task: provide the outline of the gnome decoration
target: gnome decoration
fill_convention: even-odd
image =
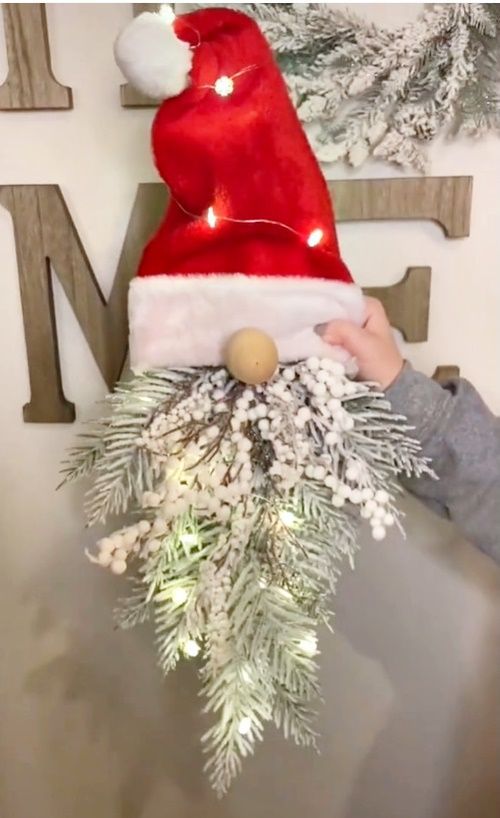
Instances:
[[[207,8],[178,18],[144,12],[129,24],[116,41],[116,59],[128,80],[161,103],[153,125],[152,142],[156,165],[170,192],[169,208],[157,234],[150,240],[129,293],[130,355],[134,377],[119,384],[109,399],[109,412],[73,451],[66,468],[67,479],[91,475],[94,481],[86,502],[89,523],[103,523],[111,514],[131,513],[131,523],[99,541],[90,560],[114,572],[131,574],[131,595],[117,614],[119,624],[127,628],[149,618],[155,631],[160,665],[165,674],[182,658],[197,657],[203,694],[212,725],[203,737],[211,783],[223,794],[270,720],[301,745],[314,745],[313,702],[317,694],[317,628],[330,620],[330,597],[345,559],[353,564],[359,519],[367,520],[374,539],[379,541],[397,520],[398,473],[419,474],[428,469],[406,427],[374,385],[349,379],[356,367],[343,350],[326,345],[313,328],[336,317],[363,323],[363,296],[340,257],[329,193],[265,39],[253,19],[231,9]]]

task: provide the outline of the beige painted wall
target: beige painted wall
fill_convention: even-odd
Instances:
[[[272,732],[225,801],[217,803],[200,775],[198,702],[193,668],[185,667],[164,684],[157,673],[147,632],[114,633],[109,615],[121,583],[89,566],[81,554],[85,540],[78,488],[54,495],[60,461],[77,428],[69,426],[23,425],[21,409],[29,394],[12,227],[8,213],[0,210],[2,293],[0,301],[0,442],[0,519],[2,550],[0,616],[3,657],[0,669],[0,815],[5,818],[251,818],[490,818],[500,815],[500,791],[494,775],[499,766],[499,569],[456,537],[451,527],[434,519],[408,499],[407,542],[395,537],[381,544],[366,543],[355,572],[345,574],[337,599],[337,633],[322,640],[325,702],[321,714],[323,756],[317,758],[286,744]],[[152,112],[121,110],[118,103],[119,74],[112,62],[111,41],[130,10],[126,5],[53,5],[48,10],[54,69],[59,80],[74,87],[74,112],[0,114],[0,183],[59,183],[102,286],[108,293],[138,181],[155,179],[149,158],[147,129]],[[345,256],[362,285],[396,282],[408,264],[433,265],[430,341],[408,351],[413,361],[429,374],[437,364],[458,363],[496,411],[500,411],[500,378],[498,374],[500,275],[499,205],[500,143],[492,137],[480,143],[440,144],[433,148],[433,174],[473,174],[474,192],[471,239],[449,242],[432,224],[346,225],[339,232]],[[57,309],[65,393],[86,417],[105,389],[73,316],[56,282]],[[422,7],[380,4],[361,11],[389,24],[415,16]],[[334,166],[330,175],[385,176],[392,172],[375,164],[355,174]],[[0,37],[0,76],[5,73],[5,50]]]

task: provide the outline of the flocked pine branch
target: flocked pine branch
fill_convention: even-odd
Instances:
[[[307,129],[311,143],[319,159],[325,163],[342,160],[359,167],[369,156],[424,171],[427,165],[425,147],[437,134],[462,132],[478,135],[488,130],[498,130],[500,122],[500,4],[436,4],[415,21],[393,30],[370,23],[329,3],[250,3],[232,5],[255,17],[272,45],[300,117]]]
[[[194,371],[174,370],[159,370],[151,375],[140,375],[129,382],[124,381],[107,397],[108,413],[94,425],[93,431],[80,434],[80,444],[69,451],[68,458],[63,465],[64,483],[92,475],[94,480],[91,490],[87,494],[85,506],[89,525],[104,521],[109,514],[117,514],[125,511],[132,496],[137,496],[152,486],[151,459],[147,451],[137,446],[137,441],[155,412],[165,407],[190,385],[192,379],[196,377]]]
[[[131,592],[116,614],[116,622],[124,628],[149,620],[154,631],[160,668],[168,674],[185,656],[199,661],[204,708],[213,723],[203,738],[210,780],[220,795],[226,791],[244,759],[262,738],[266,722],[273,721],[300,745],[315,746],[315,703],[319,694],[317,629],[320,624],[331,625],[331,599],[345,559],[352,564],[358,545],[358,524],[364,517],[378,540],[400,519],[395,502],[399,490],[398,475],[430,473],[404,419],[392,414],[388,402],[372,385],[350,381],[339,363],[314,359],[282,368],[270,383],[248,389],[232,380],[225,369],[202,368],[145,373],[120,386],[109,400],[109,411],[84,441],[73,462],[75,477],[83,473],[85,443],[96,453],[90,457],[95,483],[89,494],[92,521],[126,509],[135,515],[129,524],[99,541],[97,553],[89,558],[117,574],[132,570]]]

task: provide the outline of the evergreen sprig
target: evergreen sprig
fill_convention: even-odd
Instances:
[[[461,132],[477,135],[500,127],[500,4],[434,4],[415,21],[393,30],[383,28],[327,3],[246,3],[232,6],[255,17],[273,47],[301,120],[307,127],[309,137],[319,159],[325,162],[344,160],[357,167],[371,156],[424,171],[427,165],[425,149],[427,143],[442,133],[455,134]]]
[[[91,473],[95,482],[87,496],[89,521],[101,521],[113,513],[132,510],[137,521],[99,541],[99,555],[91,560],[122,574],[129,559],[136,562],[129,598],[121,601],[115,620],[124,629],[148,621],[154,633],[160,669],[167,675],[184,656],[199,662],[205,711],[214,721],[203,738],[210,781],[219,794],[225,793],[245,758],[262,738],[266,722],[272,721],[299,745],[316,746],[315,703],[319,696],[317,630],[322,623],[331,628],[331,600],[345,559],[352,565],[356,551],[359,511],[370,520],[379,539],[398,519],[393,499],[399,491],[398,473],[421,474],[430,471],[404,419],[392,414],[387,400],[371,385],[349,381],[339,363],[314,359],[283,368],[268,385],[245,390],[222,369],[203,368],[149,372],[122,383],[107,401],[108,412],[83,438],[65,467],[68,480]]]

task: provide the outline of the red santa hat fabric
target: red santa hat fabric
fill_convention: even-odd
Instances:
[[[137,277],[131,282],[129,298],[131,364],[135,370],[163,366],[221,365],[226,341],[237,330],[247,326],[261,329],[274,337],[282,363],[315,355],[341,357],[341,353],[324,344],[314,331],[315,325],[338,317],[363,322],[363,296],[340,257],[330,196],[322,173],[305,136],[268,43],[253,19],[232,9],[206,8],[170,21],[164,15],[147,13],[136,18],[120,35],[114,51],[125,76],[144,92],[163,100],[152,126],[152,145],[157,168],[170,189],[171,199],[163,223],[144,251]]]

